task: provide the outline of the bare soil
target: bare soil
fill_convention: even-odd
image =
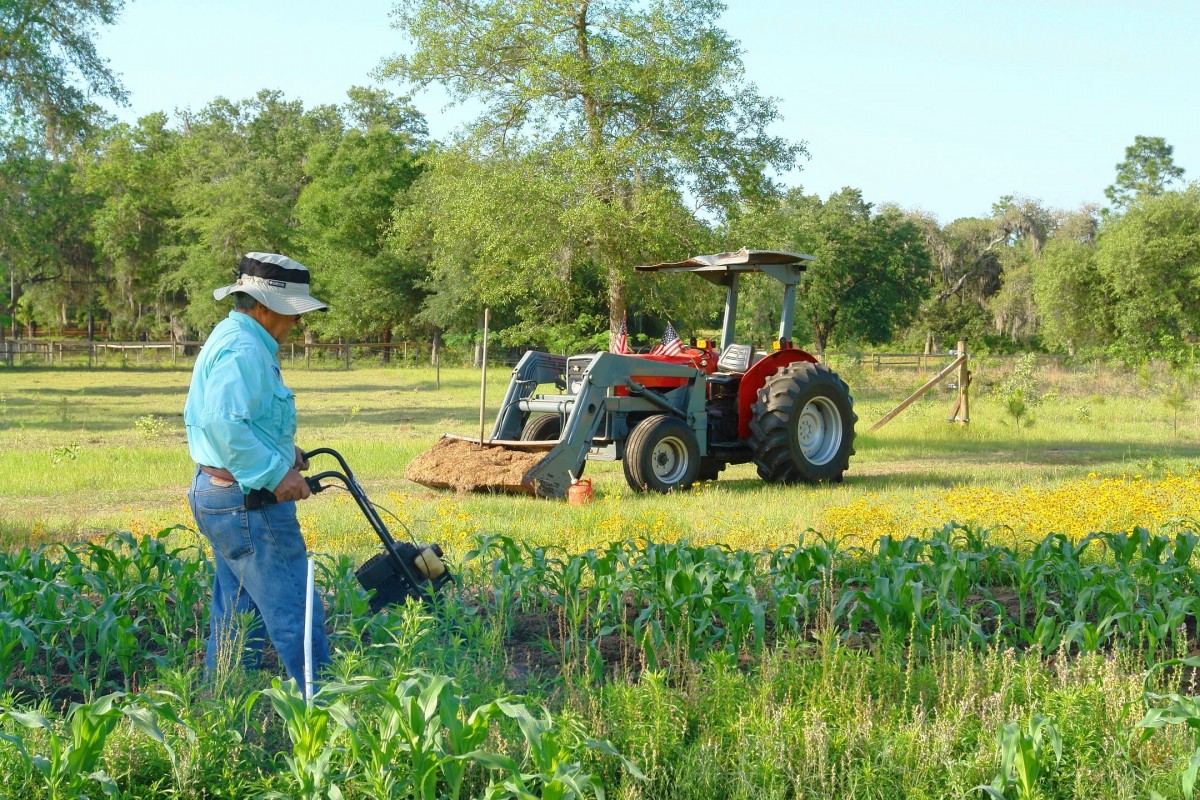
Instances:
[[[501,446],[481,445],[466,441],[445,438],[440,440],[434,447],[414,458],[406,469],[405,478],[430,488],[449,488],[461,493],[483,491],[532,492],[531,488],[523,487],[522,480],[526,473],[544,457],[544,453],[519,451]]]

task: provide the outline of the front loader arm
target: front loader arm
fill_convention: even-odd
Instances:
[[[513,370],[509,385],[492,430],[490,438],[494,440],[516,440],[520,439],[526,415],[520,407],[520,402],[532,396],[539,385],[553,384],[561,388],[565,387],[567,357],[542,352],[528,351]]]
[[[628,405],[639,400],[616,397],[613,389],[618,386],[641,390],[643,396],[640,400],[648,410],[668,410],[690,421],[694,419],[703,432],[706,423],[703,419],[703,390],[696,391],[694,384],[703,374],[701,370],[688,366],[646,361],[632,356],[603,352],[596,354],[585,372],[575,395],[570,398],[556,398],[547,402],[565,405],[569,409],[560,440],[541,461],[527,472],[525,478],[541,497],[564,497],[573,476],[578,476],[606,413],[614,412],[621,404]],[[687,392],[688,402],[681,408],[664,399],[662,394],[645,389],[635,382],[635,375],[647,373],[665,377],[687,378],[693,388]]]

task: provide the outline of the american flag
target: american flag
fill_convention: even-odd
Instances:
[[[628,333],[626,317],[624,315],[617,332],[615,340],[615,344],[612,352],[620,354],[629,354],[631,351],[628,346]]]
[[[668,320],[668,324],[659,344],[654,346],[650,352],[650,355],[659,355],[670,356],[678,354],[682,350],[683,344],[675,330]]]

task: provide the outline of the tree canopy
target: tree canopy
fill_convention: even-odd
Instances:
[[[921,227],[895,208],[876,209],[862,198],[860,190],[847,188],[823,201],[816,195],[804,195],[801,189],[793,190],[778,202],[744,215],[731,225],[731,236],[756,242],[756,247],[796,250],[815,256],[816,260],[808,264],[797,294],[817,351],[823,352],[829,344],[857,346],[885,343],[913,322],[927,290],[923,280],[932,267]]]
[[[1115,182],[1105,189],[1105,194],[1114,205],[1121,208],[1127,207],[1136,199],[1143,196],[1154,197],[1160,195],[1172,184],[1182,179],[1185,170],[1174,164],[1173,147],[1167,144],[1164,138],[1137,135],[1133,144],[1126,148],[1124,160],[1116,165],[1117,174]]]
[[[118,103],[126,103],[126,92],[104,58],[98,54],[93,39],[97,25],[113,25],[124,6],[124,0],[7,0],[0,4],[0,118],[37,117],[54,134],[70,136],[86,129],[97,110],[90,95],[108,98]]]
[[[153,112],[127,123],[97,115],[88,98],[124,99],[120,83],[91,43],[97,28],[115,20],[121,0],[14,0],[0,6],[0,276],[8,292],[0,311],[4,332],[101,328],[104,336],[200,336],[225,312],[210,292],[232,279],[241,255],[250,249],[283,251],[311,266],[316,290],[334,310],[305,318],[299,330],[310,339],[472,338],[487,307],[499,342],[567,352],[601,347],[623,320],[643,345],[669,321],[685,336],[711,334],[719,323],[720,293],[702,280],[633,272],[634,266],[743,247],[801,251],[815,256],[797,293],[794,336],[806,348],[916,345],[932,350],[966,338],[975,351],[1047,348],[1073,353],[1182,359],[1200,334],[1200,199],[1163,137],[1138,136],[1116,168],[1108,209],[1057,210],[1017,193],[999,198],[989,213],[942,224],[930,215],[875,203],[851,186],[824,198],[776,184],[805,146],[771,134],[779,109],[744,77],[740,47],[718,25],[724,6],[715,0],[397,0],[392,17],[410,48],[383,62],[378,75],[417,88],[437,83],[484,110],[447,141],[429,141],[423,115],[410,98],[377,88],[350,87],[345,103],[312,107],[270,88],[244,99],[215,98],[198,112]],[[742,288],[737,339],[764,345],[779,329],[779,285],[749,275]]]
[[[457,99],[478,99],[486,109],[460,134],[457,162],[484,161],[473,173],[475,180],[504,179],[525,164],[543,164],[568,204],[544,205],[546,228],[558,231],[555,250],[530,261],[518,253],[491,254],[492,264],[520,270],[519,284],[537,285],[550,273],[563,278],[598,269],[606,285],[610,332],[625,318],[632,264],[661,258],[662,232],[671,230],[681,208],[721,215],[744,197],[772,192],[771,169],[788,169],[803,147],[767,133],[778,112],[744,77],[738,45],[716,24],[724,5],[714,0],[661,0],[643,5],[621,0],[518,0],[514,2],[402,0],[393,7],[394,24],[413,41],[413,52],[388,60],[380,72],[420,87],[439,82]],[[492,202],[487,191],[470,194],[483,202],[472,215],[486,216]],[[688,252],[686,237],[680,236],[670,253]],[[648,218],[657,208],[666,211],[666,217]],[[554,258],[568,263],[554,270]]]

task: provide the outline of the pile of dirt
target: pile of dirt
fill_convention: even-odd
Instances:
[[[449,488],[460,492],[483,491],[500,491],[533,493],[532,487],[522,486],[522,477],[545,456],[545,452],[527,452],[500,446],[479,445],[473,442],[444,438],[432,448],[413,459],[405,471],[405,478],[431,488]]]

